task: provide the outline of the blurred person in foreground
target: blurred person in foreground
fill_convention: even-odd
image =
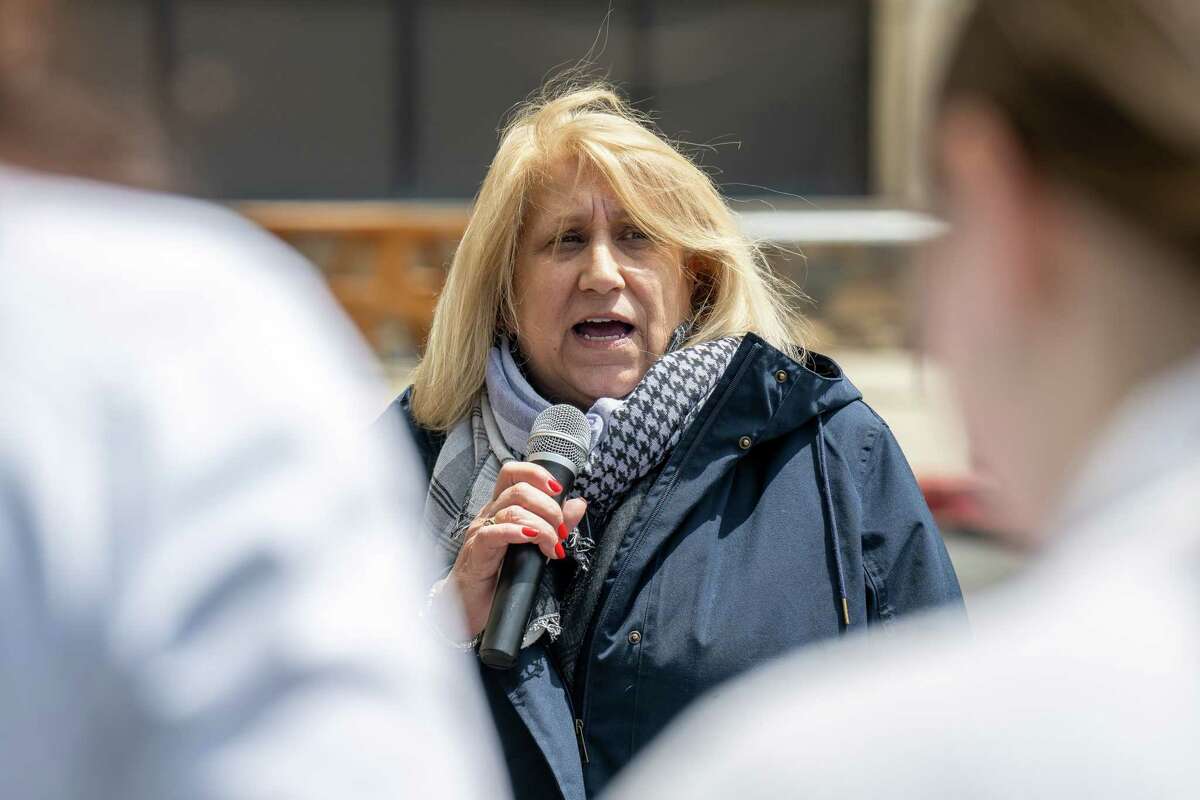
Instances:
[[[551,562],[516,666],[510,671],[485,670],[484,680],[518,797],[593,796],[684,707],[707,688],[794,647],[889,623],[906,614],[943,603],[962,608],[958,585],[940,536],[892,433],[832,360],[803,349],[796,311],[707,175],[646,125],[608,87],[554,87],[520,111],[504,133],[441,295],[426,353],[395,411],[409,424],[429,470],[428,528],[441,547],[445,567],[434,597],[460,597],[466,616],[454,639],[467,648],[485,626],[504,551],[512,544],[534,542]],[[521,458],[535,416],[552,403],[570,403],[586,413],[593,433],[589,464],[560,512],[550,474]]]
[[[283,246],[228,212],[195,202],[25,169],[17,161],[60,171],[121,173],[121,165],[155,160],[100,124],[106,115],[60,85],[31,50],[0,53],[0,394],[0,792],[7,798],[294,798],[503,797],[507,788],[475,677],[430,642],[419,620],[416,553],[397,551],[402,529],[417,519],[417,481],[406,480],[398,505],[395,486],[416,464],[365,440],[361,429],[382,389],[364,381],[368,358],[311,269]],[[38,30],[29,5],[0,2],[0,43],[23,43]]]
[[[850,797],[1200,797],[1200,302],[1200,4],[1170,0],[981,0],[952,58],[940,102],[936,157],[951,232],[932,255],[928,309],[930,344],[952,373],[979,452],[997,472],[1014,512],[1030,523],[1043,556],[1026,575],[972,608],[974,639],[967,641],[939,630],[911,630],[885,645],[780,662],[700,707],[627,774],[613,798]]]

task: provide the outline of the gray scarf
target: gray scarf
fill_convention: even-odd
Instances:
[[[665,460],[710,395],[741,341],[740,337],[727,337],[672,351],[655,363],[625,400],[603,398],[586,413],[594,435],[588,462],[576,482],[573,494],[588,500],[590,518],[601,519],[620,503],[635,483]],[[535,416],[551,404],[535,392],[518,367],[506,340],[491,352],[485,389],[469,415],[449,431],[433,470],[424,513],[425,528],[440,548],[445,573],[454,564],[467,526],[489,501],[502,463],[521,458]],[[552,641],[561,633],[560,598],[548,569],[521,646],[527,647],[546,632]],[[567,595],[589,570],[595,542],[577,529],[569,535],[565,545],[574,569],[565,581]]]

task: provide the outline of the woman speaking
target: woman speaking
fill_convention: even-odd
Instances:
[[[895,439],[835,363],[802,347],[798,314],[708,177],[644,123],[608,88],[596,86],[556,93],[522,108],[505,130],[438,303],[428,347],[409,388],[393,406],[408,422],[430,470],[425,523],[445,555],[445,577],[432,588],[431,603],[453,596],[465,615],[464,648],[475,643],[485,624],[507,546],[533,542],[550,561],[514,668],[482,672],[517,797],[592,796],[684,707],[705,690],[780,653],[936,604],[961,602],[958,584],[941,540]],[[591,431],[591,452],[572,497],[559,506],[560,484],[522,457],[534,418],[552,403],[568,403],[585,412]]]

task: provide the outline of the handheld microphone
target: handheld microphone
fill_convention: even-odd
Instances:
[[[528,621],[547,560],[535,544],[511,544],[508,548],[499,574],[490,612],[479,649],[479,657],[484,664],[495,669],[508,669],[515,665]],[[572,405],[559,404],[546,409],[536,417],[528,440],[526,460],[546,469],[563,488],[557,498],[560,505],[572,488],[577,476],[586,462],[591,440],[591,431],[585,415]]]

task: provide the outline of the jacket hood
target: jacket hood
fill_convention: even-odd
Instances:
[[[809,351],[799,361],[789,357],[754,334],[748,334],[732,360],[726,378],[731,384],[731,394],[737,397],[735,415],[750,427],[759,428],[748,439],[760,442],[787,435],[802,427],[812,426],[820,494],[834,563],[835,590],[844,629],[848,629],[851,624],[839,521],[833,504],[828,465],[825,423],[830,414],[862,398],[861,392],[854,386],[835,362],[826,356]]]
[[[839,409],[862,398],[862,394],[846,375],[839,365],[829,357],[815,352],[807,352],[802,363],[794,362],[803,378],[795,390],[798,394],[796,411],[797,415],[809,419],[819,414]]]
[[[800,360],[793,359],[754,334],[747,334],[730,364],[730,376],[747,379],[753,374],[767,374],[773,377],[766,383],[776,382],[783,391],[780,405],[769,409],[770,419],[758,437],[765,439],[786,435],[814,420],[862,399],[862,394],[833,359],[812,351],[806,351]]]

